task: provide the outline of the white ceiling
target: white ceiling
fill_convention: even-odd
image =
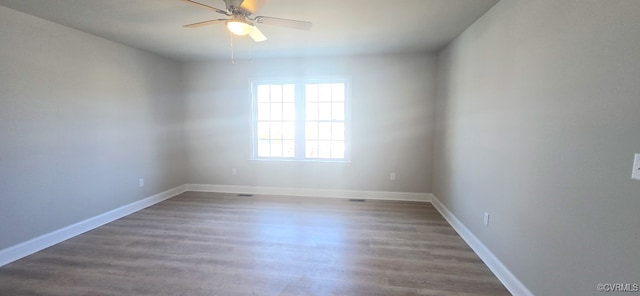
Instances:
[[[437,51],[458,35],[495,4],[498,0],[305,0],[269,0],[256,14],[261,15],[303,20],[314,22],[311,32],[260,24],[259,28],[269,38],[266,42],[255,43],[248,37],[234,37],[235,58],[247,59],[274,57],[334,55],[421,51]],[[181,25],[212,19],[226,17],[212,11],[198,8],[178,0],[0,0],[1,5],[118,42],[179,60],[226,59],[231,56],[230,37],[223,24],[187,29]],[[219,8],[225,9],[224,0],[200,0],[200,2]]]

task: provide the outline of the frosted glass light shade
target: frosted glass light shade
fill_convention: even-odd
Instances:
[[[227,28],[234,34],[240,36],[244,36],[248,34],[252,31],[253,27],[252,25],[246,22],[241,21],[237,20],[230,20],[226,22],[226,24]]]

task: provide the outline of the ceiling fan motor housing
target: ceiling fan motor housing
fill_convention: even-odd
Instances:
[[[251,15],[249,14],[253,14],[249,11],[248,11],[241,7],[243,0],[225,0],[226,7],[229,12],[234,16],[241,15],[245,17]]]

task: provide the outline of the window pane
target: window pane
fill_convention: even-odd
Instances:
[[[282,104],[280,103],[271,103],[271,120],[282,120]]]
[[[253,138],[255,157],[265,158],[320,159],[343,159],[347,153],[346,148],[345,136],[346,118],[346,83],[322,83],[282,82],[273,84],[263,84],[255,83],[253,103],[254,108],[253,129],[254,133]]]
[[[259,103],[258,106],[258,120],[269,120],[270,118],[270,104],[268,103]]]
[[[331,84],[320,84],[318,88],[318,100],[322,102],[327,102],[331,101]]]
[[[291,121],[295,120],[295,104],[293,103],[283,103],[282,106],[283,106],[282,119],[285,120],[291,120]]]
[[[272,122],[270,125],[270,138],[273,139],[282,139],[282,123],[278,122]]]
[[[286,140],[284,141],[283,142],[283,156],[286,157],[295,157],[295,142],[290,140]]]
[[[283,102],[294,102],[295,100],[295,88],[293,84],[285,84],[287,85],[283,85]]]
[[[321,120],[331,120],[331,103],[319,103],[319,114],[318,119]]]
[[[257,138],[260,139],[269,139],[270,135],[269,130],[269,123],[267,122],[259,122],[257,126]]]
[[[345,133],[344,127],[344,123],[332,123],[331,134],[331,139],[334,140],[344,140],[344,131]]]
[[[327,123],[323,122],[321,123],[319,123],[319,129],[318,138],[322,140],[330,140],[331,138],[331,123]]]
[[[258,85],[257,90],[257,101],[260,102],[269,102],[269,86],[267,85]]]
[[[332,108],[331,117],[332,120],[344,120],[344,103],[337,103],[333,102],[331,108]]]
[[[270,155],[270,141],[268,140],[259,140],[258,143],[258,156],[261,157],[269,157]]]
[[[306,119],[309,120],[317,120],[318,118],[318,104],[316,103],[307,103],[306,106]]]
[[[337,102],[335,101],[343,102],[345,98],[345,94],[344,85],[343,83],[335,83],[337,84],[332,84],[332,101]]]
[[[305,135],[306,139],[314,140],[318,139],[318,123],[313,122],[311,123],[306,123],[305,126],[306,126],[305,131]]]
[[[331,158],[344,158],[344,150],[345,152],[344,142],[342,141],[332,141],[331,144]]]
[[[331,142],[329,141],[319,141],[319,145],[318,154],[319,158],[331,158]]]
[[[317,158],[318,156],[318,141],[306,141],[305,143],[306,149],[305,153],[305,157],[310,158]]]
[[[282,85],[271,85],[270,88],[270,101],[273,102],[282,102]]]
[[[282,138],[285,139],[294,140],[295,138],[295,125],[296,124],[287,122],[288,123],[283,123],[282,130]]]
[[[271,140],[271,155],[269,156],[276,157],[282,157],[282,140]]]
[[[309,102],[317,102],[318,100],[318,85],[316,84],[307,84],[305,88],[306,97],[306,101]]]

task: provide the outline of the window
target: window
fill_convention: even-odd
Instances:
[[[307,81],[254,81],[252,86],[253,100],[253,159],[340,161],[348,160],[348,144],[347,140],[348,124],[347,83],[343,80],[312,80]]]

